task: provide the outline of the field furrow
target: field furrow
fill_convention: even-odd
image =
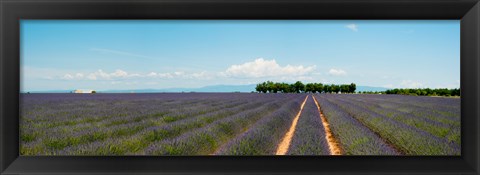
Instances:
[[[335,104],[331,103],[326,96],[322,95],[315,95],[316,98],[320,106],[323,113],[328,120],[331,128],[332,132],[338,140],[343,150],[344,154],[349,155],[398,155],[399,153],[385,142],[373,132],[368,128],[351,116],[344,110]]]
[[[23,153],[27,155],[30,154],[58,154],[58,152],[64,152],[63,149],[72,150],[66,147],[76,147],[76,145],[82,146],[83,145],[91,142],[102,141],[108,138],[116,138],[127,137],[136,133],[152,127],[178,122],[182,120],[165,122],[160,117],[160,120],[153,119],[149,121],[148,117],[144,117],[140,120],[127,123],[121,123],[107,127],[101,127],[98,125],[93,124],[86,128],[79,129],[72,127],[66,130],[65,126],[53,128],[51,130],[43,131],[43,134],[38,134],[35,132],[39,129],[34,127],[30,129],[23,129],[21,132],[25,140],[22,146]],[[219,103],[213,106],[219,107],[214,111],[212,107],[208,108],[203,107],[196,110],[199,111],[207,111],[205,112],[198,112],[195,114],[202,114],[203,116],[214,113],[221,113],[230,108],[235,108],[238,110],[242,110],[241,108],[246,106],[248,102],[251,103],[247,98],[240,98],[240,103],[233,100],[224,100],[216,103]],[[177,109],[179,113],[170,116],[186,116],[190,118],[200,116],[198,115],[189,116],[188,114],[194,114],[189,111],[181,111]],[[250,104],[251,107],[262,103],[257,101],[255,105]],[[88,115],[84,115],[83,118],[88,118]],[[128,116],[118,118],[128,118]],[[172,105],[167,107],[172,108]]]
[[[283,99],[281,100],[276,100],[256,108],[250,110],[246,110],[223,119],[214,122],[206,126],[181,135],[175,138],[166,140],[152,144],[145,152],[146,155],[206,155],[215,153],[216,150],[237,135],[241,133],[250,127],[257,121],[262,118],[269,115],[285,106],[291,99]]]
[[[331,151],[327,142],[327,134],[325,131],[318,108],[313,98],[309,95],[298,122],[297,128],[295,132],[291,141],[291,145],[288,150],[287,155],[330,155]]]
[[[460,146],[457,144],[438,137],[420,129],[395,120],[391,118],[381,115],[373,111],[367,106],[362,106],[361,104],[343,100],[339,100],[340,96],[326,95],[332,103],[337,105],[348,114],[354,117],[373,131],[378,134],[384,139],[393,144],[404,153],[410,155],[460,155]]]
[[[301,115],[305,104],[308,99],[308,96],[307,96],[301,105],[299,110],[297,114],[293,120],[291,125],[290,127],[283,138],[282,139],[282,140],[277,147],[276,155],[285,155],[289,149],[291,142],[292,139],[295,133],[296,128],[299,118]]]
[[[410,114],[415,116],[419,118],[425,118],[436,122],[440,122],[446,124],[455,125],[459,125],[460,105],[460,100],[455,98],[440,98],[440,100],[447,100],[448,106],[444,105],[437,105],[436,103],[429,101],[421,103],[417,102],[413,100],[407,100],[401,99],[406,97],[404,97],[393,95],[400,99],[392,99],[372,98],[368,96],[370,95],[357,97],[353,96],[346,95],[342,98],[350,101],[355,101],[366,104],[370,105],[373,107],[386,108],[384,109],[392,110],[392,112],[402,112]],[[426,103],[430,102],[431,104]]]
[[[460,122],[458,117],[455,123],[457,123],[453,125],[445,124],[440,122],[434,121],[424,117],[419,117],[406,112],[393,110],[394,109],[386,109],[377,104],[367,103],[355,103],[355,105],[358,105],[380,115],[390,118],[396,121],[421,130],[433,135],[439,139],[443,139],[447,142],[454,142],[458,144],[460,143],[460,135],[457,133],[460,133],[460,126],[459,128]],[[342,98],[337,98],[344,103],[350,103],[353,101],[348,101]],[[458,137],[452,137],[456,135]]]
[[[56,155],[460,155],[460,98],[421,97],[398,95],[283,93],[147,93],[145,94],[21,94],[20,127],[20,152],[21,156]]]
[[[279,142],[280,143],[290,127],[293,120],[300,109],[301,105],[305,98],[305,95],[298,95],[298,97],[291,101],[283,107],[261,119],[257,122],[247,131],[233,139],[224,147],[217,153],[220,155],[273,155],[276,153]]]
[[[115,138],[101,143],[105,144],[93,143],[90,145],[98,145],[95,147],[106,147],[115,148],[113,153],[108,150],[103,150],[99,151],[94,147],[91,149],[81,149],[85,151],[83,152],[94,151],[89,154],[97,154],[100,152],[106,155],[111,154],[115,155],[120,154],[124,154],[128,151],[128,147],[122,147],[124,142],[136,142],[135,150],[147,147],[150,143],[168,138],[172,138],[195,128],[202,127],[216,120],[233,114],[241,111],[251,109],[264,103],[262,102],[253,102],[233,107],[229,108],[225,108],[219,111],[214,111],[200,115],[195,115],[182,120],[177,120],[173,122],[166,123],[156,120],[152,122],[148,121],[147,123],[143,122],[136,122],[139,124],[138,129],[123,135],[108,135],[111,137],[103,137],[106,138]],[[131,131],[131,129],[136,127],[122,125],[114,128],[110,127],[105,129],[107,133],[113,131],[114,133],[124,130]],[[136,139],[133,135],[138,134],[139,133],[140,137]],[[125,125],[131,125],[130,123]],[[80,145],[81,148],[84,145]],[[65,150],[71,150],[70,148]]]

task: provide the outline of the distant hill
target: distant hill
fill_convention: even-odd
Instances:
[[[250,85],[222,85],[210,86],[206,86],[201,88],[193,89],[193,91],[206,92],[248,92],[255,91],[256,84],[252,84]]]
[[[156,89],[147,89],[125,90],[111,90],[97,91],[100,93],[133,93],[141,93],[170,92],[248,92],[255,91],[256,84],[252,84],[250,85],[218,85],[208,86],[197,88],[178,88]]]
[[[45,90],[43,91],[21,91],[21,93],[28,93],[26,92],[35,93],[70,93],[75,90]]]
[[[389,88],[378,87],[364,86],[356,86],[356,92],[365,91],[385,91],[389,89]]]
[[[173,92],[248,92],[255,91],[256,84],[251,84],[249,85],[218,85],[208,86],[197,88],[177,88],[155,89],[141,89],[121,90],[98,90],[97,93],[150,93]],[[389,89],[387,88],[380,87],[362,86],[357,86],[356,92],[363,91],[384,91]],[[69,93],[74,90],[50,90],[48,91],[30,91],[33,93]]]

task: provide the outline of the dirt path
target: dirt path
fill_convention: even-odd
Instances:
[[[288,131],[283,138],[281,142],[278,146],[277,148],[276,155],[285,155],[287,152],[294,134],[295,130],[297,124],[302,111],[306,102],[308,98],[308,94],[305,98],[305,99],[301,105],[300,109],[298,113],[295,117],[293,121],[291,126]]]
[[[319,111],[321,120],[325,130],[326,135],[326,139],[328,143],[329,148],[331,155],[342,155],[342,151],[343,152],[339,145],[340,145],[338,141],[334,136],[329,126],[329,124],[323,113],[320,108],[320,106],[317,101],[315,97],[312,94],[312,97]]]

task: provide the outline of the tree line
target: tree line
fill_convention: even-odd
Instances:
[[[292,84],[268,81],[261,83],[257,84],[255,89],[257,92],[266,93],[318,93],[340,93],[338,92],[345,93],[354,93],[356,89],[356,84],[352,83],[348,85],[348,84],[337,85],[333,84],[312,83],[303,84],[300,80]]]
[[[418,88],[416,89],[395,89],[387,90],[386,89],[385,94],[397,94],[408,95],[427,96],[460,96],[460,89],[458,88],[453,89],[441,88],[436,89],[424,88]]]
[[[361,91],[357,93],[364,94],[395,94],[404,95],[425,96],[460,96],[460,89],[458,88],[453,89],[441,88],[435,89],[425,88],[407,89],[409,88],[403,89],[395,88],[397,89],[392,89],[384,91]]]

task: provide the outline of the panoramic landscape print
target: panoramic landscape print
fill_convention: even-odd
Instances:
[[[146,20],[140,21],[114,20],[21,20],[20,156],[100,156],[123,155],[154,156],[220,156],[224,155],[245,156],[331,156],[368,155],[397,156],[461,156],[460,51],[460,22],[456,20],[337,20]]]

